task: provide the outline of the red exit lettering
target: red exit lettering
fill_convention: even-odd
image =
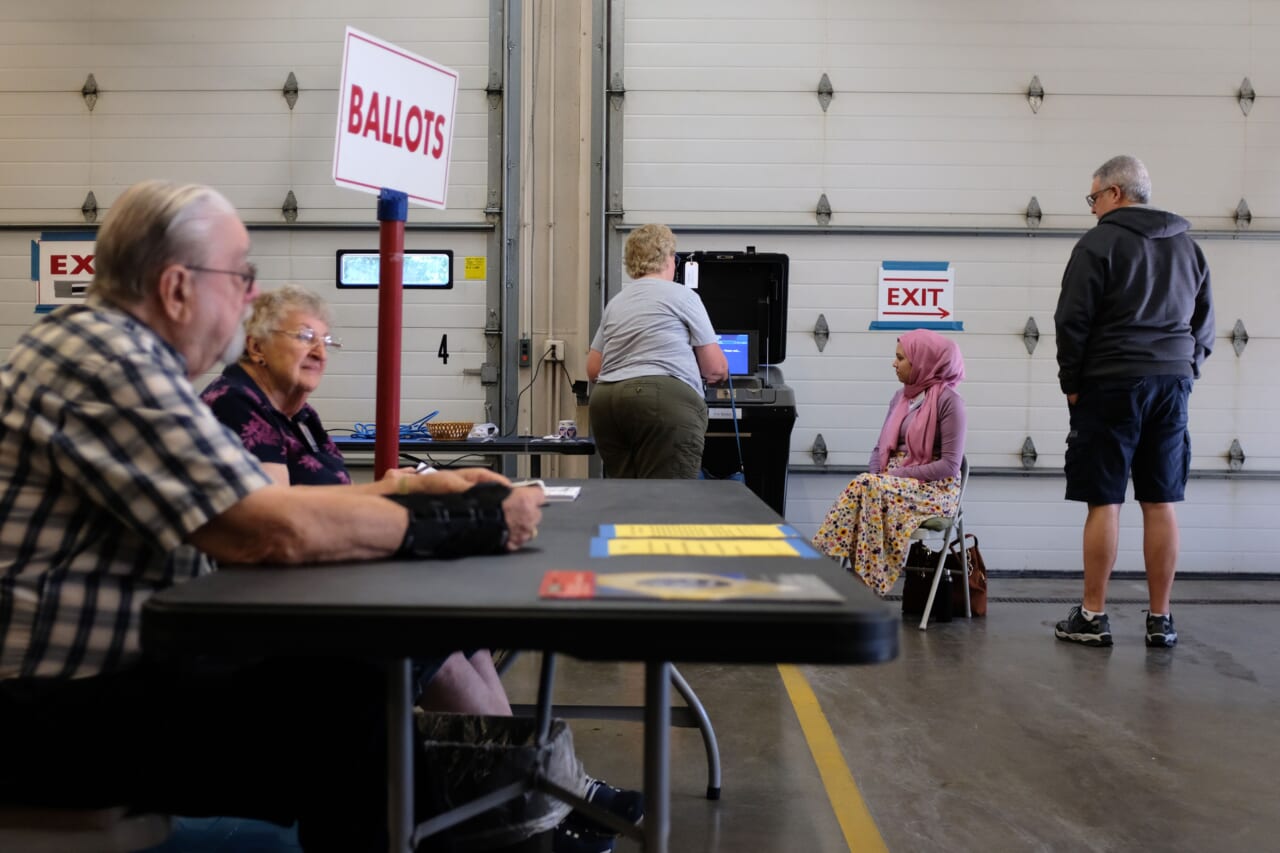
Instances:
[[[887,302],[889,306],[938,306],[938,296],[943,292],[943,288],[925,287],[889,287],[887,293]]]
[[[94,255],[56,254],[50,256],[50,272],[55,275],[64,275],[69,274],[74,275],[85,274],[94,275],[93,265]],[[68,260],[72,265],[69,269]]]
[[[440,159],[443,153],[445,116],[415,104],[406,106],[400,99],[370,91],[367,98],[363,87],[352,84],[348,111],[347,133],[372,138],[376,141],[415,153],[420,147],[424,155]]]

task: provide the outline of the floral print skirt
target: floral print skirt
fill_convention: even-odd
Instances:
[[[868,586],[883,597],[894,585],[905,562],[911,535],[925,519],[936,516],[948,516],[955,510],[959,494],[960,482],[958,477],[929,482],[895,476],[891,473],[903,463],[906,454],[897,454],[889,460],[887,473],[878,474],[865,473],[854,478],[832,506],[813,540],[815,548],[836,559],[849,558],[853,570]]]

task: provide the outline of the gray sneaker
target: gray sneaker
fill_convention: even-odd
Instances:
[[[1176,645],[1178,636],[1173,624],[1171,613],[1161,616],[1155,616],[1148,614],[1146,618],[1146,646],[1151,647],[1171,647]]]
[[[1112,638],[1107,615],[1102,613],[1090,620],[1085,619],[1082,613],[1082,606],[1075,606],[1070,610],[1066,619],[1057,623],[1055,633],[1057,639],[1093,646],[1112,646]]]

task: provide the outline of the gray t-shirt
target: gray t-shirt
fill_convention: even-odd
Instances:
[[[602,365],[598,381],[613,382],[645,376],[666,375],[681,379],[698,392],[702,392],[702,379],[692,347],[716,343],[717,338],[704,306],[696,293],[681,284],[657,278],[642,278],[624,287],[619,295],[607,304],[591,348],[602,353]]]

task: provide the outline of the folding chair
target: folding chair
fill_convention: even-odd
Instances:
[[[969,475],[969,466],[966,457],[962,457],[960,476],[960,491],[953,516],[936,516],[924,520],[911,535],[911,540],[925,540],[938,533],[942,533],[942,542],[937,564],[934,568],[932,584],[919,627],[920,630],[927,630],[928,621],[945,567],[945,562],[951,542],[955,541],[964,542],[963,516],[963,501]],[[960,553],[962,572],[960,582],[964,588],[965,611],[966,618],[971,616],[968,579],[969,569],[966,550],[961,546]],[[953,531],[956,535],[953,540]]]

